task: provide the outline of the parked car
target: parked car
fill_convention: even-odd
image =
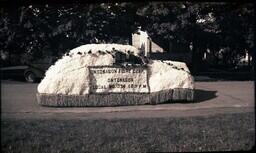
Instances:
[[[1,79],[10,79],[8,78],[17,79],[21,79],[26,81],[32,83],[36,82],[43,78],[45,74],[45,72],[48,68],[51,65],[49,64],[37,63],[39,64],[30,64],[14,66],[4,67],[0,68],[1,72]]]

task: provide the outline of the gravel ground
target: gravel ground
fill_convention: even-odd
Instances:
[[[255,143],[255,122],[254,113],[239,113],[232,114],[197,117],[149,118],[133,119],[107,119],[65,120],[43,119],[39,120],[31,119],[22,120],[12,119],[6,119],[1,121],[1,146],[3,152],[46,153],[83,152],[156,152],[160,151],[164,152],[197,151],[208,151],[251,150]]]

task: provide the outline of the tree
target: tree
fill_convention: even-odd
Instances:
[[[126,43],[138,26],[142,26],[156,42],[166,50],[168,50],[170,41],[183,49],[185,53],[189,51],[189,46],[193,43],[193,72],[200,71],[201,67],[205,61],[202,60],[204,53],[209,51],[213,58],[214,64],[224,64],[234,66],[237,62],[244,54],[247,49],[251,55],[253,44],[253,16],[254,12],[253,5],[249,3],[225,3],[209,2],[205,3],[185,2],[155,2],[133,3],[121,2],[123,3],[109,3],[79,4],[53,5],[55,4],[35,5],[26,5],[20,6],[14,5],[10,7],[1,8],[0,37],[1,55],[8,53],[10,58],[16,57],[18,62],[20,58],[29,61],[37,60],[44,57],[55,56],[59,56],[73,48],[88,43],[113,43]]]

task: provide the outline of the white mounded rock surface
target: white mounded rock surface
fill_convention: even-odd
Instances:
[[[88,44],[75,48],[65,55],[49,68],[46,73],[44,78],[38,86],[38,94],[49,94],[72,95],[88,95],[90,92],[90,77],[89,70],[88,66],[111,66],[115,63],[115,59],[112,53],[116,50],[122,52],[126,55],[131,54],[138,56],[140,55],[140,51],[134,47],[129,45],[109,44]],[[179,62],[171,61],[149,60],[147,65],[148,79],[148,85],[150,89],[150,93],[156,92],[164,90],[175,89],[194,89],[194,83],[193,78],[190,73],[185,63]]]
[[[190,74],[188,69],[185,63],[180,62],[166,61],[162,62],[159,60],[152,60],[152,63],[148,65],[150,73],[149,77],[149,81],[150,91],[153,92],[164,90],[179,88],[190,89],[194,89],[194,83],[193,78]],[[174,64],[172,66],[165,63],[169,63]],[[174,67],[176,66],[178,68],[172,68]],[[180,70],[182,68],[185,70]]]

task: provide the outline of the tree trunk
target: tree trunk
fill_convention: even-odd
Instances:
[[[199,55],[200,57],[199,52],[199,47],[197,45],[193,45],[192,54],[192,74],[194,75],[198,74],[198,71],[200,62]]]
[[[250,57],[251,57],[249,53],[248,54],[248,67],[250,67],[251,63]]]

